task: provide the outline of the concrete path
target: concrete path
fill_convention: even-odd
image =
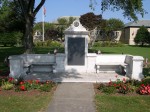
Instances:
[[[95,112],[96,110],[94,100],[94,88],[92,83],[73,83],[69,82],[71,83],[63,83],[59,84],[54,94],[54,96],[52,100],[49,105],[47,112]]]

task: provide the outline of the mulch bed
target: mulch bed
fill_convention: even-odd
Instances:
[[[2,90],[0,87],[0,96],[28,96],[29,97],[41,95],[46,95],[50,93],[52,93],[53,94],[57,87],[57,86],[58,85],[54,86],[50,92],[41,92],[41,91],[36,89],[34,90],[22,91],[16,92],[16,91],[12,89],[13,90]]]

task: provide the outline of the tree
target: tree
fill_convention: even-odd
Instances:
[[[54,29],[48,29],[47,31],[46,29],[45,36],[45,40],[54,40],[58,41],[61,36],[60,32],[58,30]]]
[[[38,31],[42,32],[42,30],[43,24],[42,26],[43,22],[37,22],[39,23],[35,23],[33,28],[34,32],[38,30]],[[45,32],[50,29],[55,29],[55,25],[52,23],[44,22],[44,26]]]
[[[15,31],[19,31],[23,33],[24,31],[24,27],[25,27],[24,23],[25,23],[24,19],[21,14],[19,10],[19,7],[15,6],[14,2],[13,1],[9,1],[5,0],[5,3],[4,1],[0,8],[0,14],[1,12],[0,19],[0,32],[2,33]]]
[[[138,30],[136,35],[134,39],[134,41],[136,44],[140,44],[142,46],[145,44],[150,44],[150,40],[149,42],[150,38],[150,34],[147,29],[146,27],[142,26],[138,29]]]
[[[115,11],[122,10],[123,12],[123,16],[126,17],[131,20],[131,19],[136,20],[138,19],[137,15],[139,14],[143,17],[145,13],[147,13],[143,8],[143,0],[102,0],[101,3],[101,8],[102,12],[106,11],[107,10]],[[97,6],[97,0],[90,0],[90,5],[89,5],[93,10],[96,4]]]
[[[34,7],[35,3],[35,0],[14,0],[16,5],[18,5],[20,8],[25,20],[25,28],[24,41],[24,45],[27,53],[28,52],[32,52],[33,46],[33,27],[34,19],[37,13],[41,7],[42,7],[46,0],[41,0],[37,6],[38,7]],[[137,20],[137,14],[141,14],[143,16],[146,12],[143,8],[143,0],[102,0],[101,3],[101,8],[102,12],[109,9],[114,11],[117,10],[123,10],[123,14],[124,16],[129,18],[129,19],[133,18],[131,19]],[[97,2],[92,2],[97,0],[90,0],[91,2],[90,7],[93,8],[95,3]],[[7,0],[0,0],[0,6],[1,8],[1,3]]]
[[[106,28],[105,26],[106,31],[113,31],[122,29],[124,26],[123,20],[122,22],[120,19],[112,18],[110,18],[110,19],[106,21]]]
[[[20,7],[25,20],[25,27],[24,42],[24,46],[26,50],[25,52],[28,53],[32,53],[33,51],[33,26],[35,18],[35,17],[37,13],[43,5],[45,2],[45,0],[40,0],[39,4],[35,7],[35,0],[14,0],[16,5],[19,5]]]
[[[101,35],[100,37],[101,39],[102,40],[114,41],[117,36],[114,31],[116,31],[122,29],[124,26],[124,24],[120,19],[112,18],[111,19],[103,21],[102,22],[104,25],[101,26],[101,33],[100,31]]]
[[[90,13],[87,13],[83,15],[81,15],[80,20],[81,24],[88,30],[92,30],[97,27],[100,23],[102,19],[102,15],[96,15],[92,12],[88,12]]]

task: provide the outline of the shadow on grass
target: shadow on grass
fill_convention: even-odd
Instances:
[[[24,53],[24,49],[21,47],[0,47],[0,62],[4,62],[4,60],[5,58],[10,56],[11,55],[15,55]]]
[[[119,53],[111,52],[103,52],[102,50],[102,54],[117,54]],[[121,53],[120,52],[120,54],[121,54]]]
[[[143,45],[145,46],[137,45],[129,45],[127,46],[133,47],[137,47],[146,48],[150,48],[150,45]]]

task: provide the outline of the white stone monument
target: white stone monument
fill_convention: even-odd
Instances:
[[[88,37],[89,32],[82,26],[79,20],[75,20],[71,26],[67,29],[66,29],[64,33],[65,33],[65,53],[66,57],[65,62],[65,70],[69,72],[86,72],[87,62],[86,63],[86,58],[88,51],[88,41],[89,35]]]

